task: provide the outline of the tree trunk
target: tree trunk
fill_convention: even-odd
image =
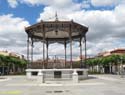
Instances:
[[[98,68],[99,73],[101,73],[101,67],[99,63]]]
[[[2,75],[4,75],[4,63],[2,66]]]
[[[15,73],[15,64],[13,62],[13,73]]]
[[[92,64],[92,72],[94,72],[94,66]]]
[[[8,63],[7,69],[7,73],[9,76],[9,74],[10,70],[9,72],[10,66]]]
[[[112,72],[112,65],[113,64],[109,63],[109,69],[110,75]]]

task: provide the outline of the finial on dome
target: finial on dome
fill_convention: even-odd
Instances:
[[[58,21],[58,15],[56,10],[55,16],[55,20]]]

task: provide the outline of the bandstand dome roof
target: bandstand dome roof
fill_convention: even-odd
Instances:
[[[48,41],[48,43],[55,43],[55,42],[64,44],[64,42],[68,43],[70,39],[75,40],[73,41],[78,41],[81,39],[79,38],[85,37],[86,32],[87,34],[88,28],[88,27],[82,25],[77,23],[72,20],[73,21],[62,21],[56,20],[54,21],[41,21],[35,24],[25,28],[25,30],[29,37],[33,39],[35,41]]]

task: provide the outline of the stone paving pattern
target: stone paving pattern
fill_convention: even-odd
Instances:
[[[44,84],[39,83],[35,80],[28,80],[27,81],[26,76],[0,76],[0,95],[125,95],[125,78],[122,78],[118,75],[89,75],[89,79],[80,81],[80,82],[76,84],[74,82],[74,84],[70,81],[48,81]],[[6,79],[2,79],[3,77],[8,78]]]

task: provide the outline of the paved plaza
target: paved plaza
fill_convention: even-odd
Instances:
[[[89,79],[80,81],[79,83],[73,83],[69,80],[70,81],[46,81],[45,85],[38,82],[35,80],[28,80],[27,81],[26,76],[0,76],[0,95],[125,95],[125,78],[121,78],[121,76],[117,75],[89,75]],[[2,79],[2,78],[6,78],[7,79]]]

